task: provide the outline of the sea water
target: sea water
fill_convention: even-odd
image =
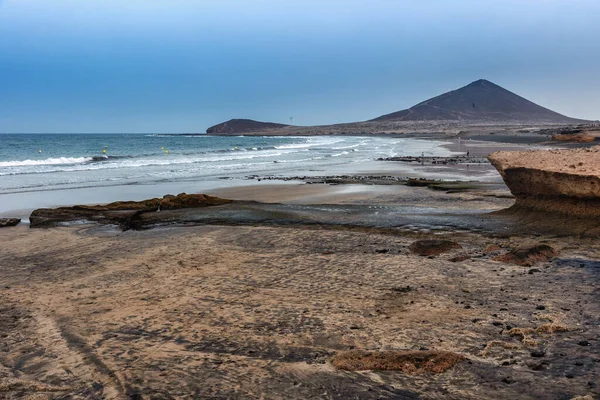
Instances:
[[[444,146],[446,142],[403,138],[337,136],[289,137],[263,137],[147,134],[2,134],[0,138],[0,211],[5,213],[11,209],[131,199],[140,199],[146,196],[161,196],[168,192],[181,191],[193,192],[205,188],[240,185],[239,181],[250,175],[324,175],[350,173],[373,166],[379,157],[431,155],[445,156],[454,154]]]

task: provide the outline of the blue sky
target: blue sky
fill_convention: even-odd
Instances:
[[[204,132],[208,126],[234,117],[287,123],[292,115],[295,123],[303,125],[323,124],[364,120],[409,107],[423,100],[483,77],[555,111],[574,117],[600,119],[600,45],[597,18],[600,14],[599,0],[368,0],[199,0],[195,1],[173,0],[0,0],[0,132]]]

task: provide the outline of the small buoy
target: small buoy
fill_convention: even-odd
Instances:
[[[164,147],[160,147],[162,148],[160,149],[164,151],[166,149]]]
[[[107,152],[107,150],[105,149],[103,149],[103,154],[106,154]]]
[[[106,145],[103,147],[106,149],[109,147]]]
[[[169,154],[169,151],[167,150],[164,151],[166,152],[164,153]]]
[[[234,146],[234,150],[238,150],[238,149],[237,145],[235,148]]]
[[[39,148],[38,153],[42,153],[42,150],[40,149]]]

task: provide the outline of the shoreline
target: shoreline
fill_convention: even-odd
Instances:
[[[257,183],[247,179],[248,175],[257,174],[266,177],[272,175],[274,171],[253,171],[246,174],[242,172],[217,174],[208,179],[185,179],[168,182],[150,182],[141,184],[129,183],[124,184],[75,188],[57,188],[41,191],[33,189],[0,194],[1,209],[0,216],[28,217],[27,213],[37,208],[64,206],[78,204],[98,204],[121,200],[139,200],[163,195],[168,193],[175,194],[183,192],[192,193],[202,193],[219,190],[226,187],[240,187],[253,186]],[[500,182],[500,178],[493,167],[486,165],[462,166],[422,166],[370,160],[357,163],[341,163],[332,167],[297,168],[285,166],[280,176],[318,176],[326,174],[331,176],[344,174],[365,175],[388,175],[417,178],[456,180],[479,180]],[[521,149],[526,146],[517,144],[513,145],[479,142],[466,144],[462,139],[460,144],[449,142],[441,146],[453,153],[464,152],[465,148],[472,149],[467,151],[484,154],[498,149],[517,148]],[[274,184],[287,184],[284,182],[270,182]]]

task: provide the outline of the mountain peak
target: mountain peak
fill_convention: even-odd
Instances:
[[[406,121],[455,120],[460,121],[514,123],[536,123],[540,122],[561,123],[576,123],[584,121],[570,118],[540,106],[485,79],[479,79],[461,88],[443,94],[420,103],[408,109],[381,116],[371,121],[401,120]]]
[[[467,87],[477,86],[481,86],[490,85],[499,86],[497,85],[496,85],[492,82],[488,80],[484,79],[478,79],[478,80],[471,82]]]

